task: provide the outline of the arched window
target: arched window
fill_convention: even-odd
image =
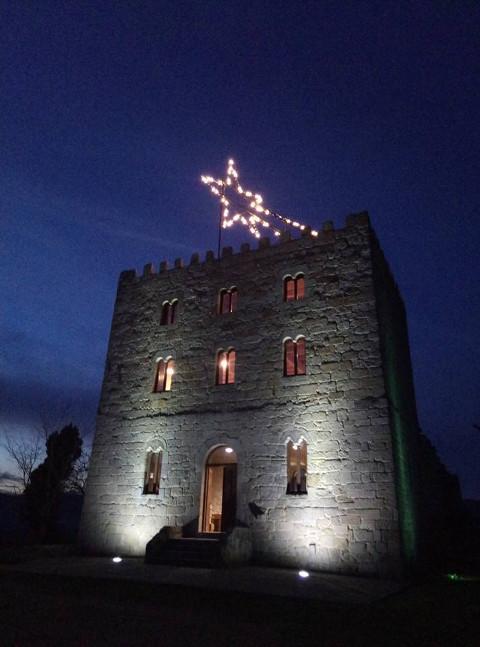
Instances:
[[[287,276],[284,280],[284,301],[290,301],[295,299],[295,280],[291,276]]]
[[[300,337],[295,341],[291,339],[286,339],[284,342],[284,376],[306,375],[306,346],[304,337]]]
[[[167,325],[169,324],[170,314],[170,304],[168,301],[163,304],[161,314],[161,319],[160,321],[161,325]]]
[[[218,304],[218,310],[219,314],[224,314],[234,312],[237,310],[238,300],[238,291],[236,287],[233,287],[228,290],[224,288],[225,289],[220,290]]]
[[[287,494],[307,494],[307,445],[303,437],[297,444],[290,439],[287,444]]]
[[[178,300],[176,298],[171,302],[166,301],[162,306],[161,317],[160,321],[161,325],[167,325],[174,324],[176,321]]]
[[[175,299],[171,302],[170,311],[170,322],[168,323],[172,324],[176,323],[176,321],[178,301],[179,300]]]
[[[150,450],[147,451],[143,494],[152,494],[159,495],[159,490],[162,459],[162,452]]]
[[[304,298],[305,294],[305,282],[304,275],[302,274],[298,274],[295,278],[295,296],[296,300],[300,300]]]
[[[289,301],[300,300],[304,298],[305,294],[305,280],[303,274],[300,273],[295,276],[295,278],[288,276],[284,278],[284,301]]]
[[[216,370],[216,385],[233,384],[235,381],[235,373],[236,353],[233,348],[226,351],[220,350],[217,355]]]
[[[162,357],[157,360],[157,366],[155,376],[154,387],[153,391],[157,393],[171,390],[172,380],[175,370],[175,364],[173,358],[167,358],[165,361]]]

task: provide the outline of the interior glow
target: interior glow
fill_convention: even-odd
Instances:
[[[228,365],[227,359],[225,358],[221,360],[220,365],[222,369],[226,369]]]
[[[304,578],[308,578],[310,573],[305,570],[300,570],[298,573],[299,577]]]

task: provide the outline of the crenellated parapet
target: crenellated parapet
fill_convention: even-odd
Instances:
[[[206,251],[204,258],[197,252],[192,254],[189,263],[184,263],[183,258],[176,258],[172,268],[167,260],[161,261],[157,272],[153,263],[148,263],[144,266],[143,271],[139,276],[134,268],[120,273],[119,283],[130,282],[137,280],[147,280],[154,276],[161,275],[167,272],[174,272],[179,270],[196,268],[200,266],[223,262],[233,258],[237,259],[255,253],[270,249],[276,249],[296,241],[303,241],[310,246],[320,245],[331,242],[336,233],[340,233],[352,229],[370,227],[370,219],[367,211],[356,214],[351,214],[346,217],[346,227],[336,230],[332,219],[324,222],[321,229],[315,239],[311,235],[311,227],[305,227],[300,233],[300,237],[294,237],[289,230],[282,232],[281,236],[272,240],[267,236],[258,239],[256,247],[252,247],[249,243],[242,243],[239,251],[235,252],[232,246],[226,246],[222,248],[220,258],[216,257],[214,251],[210,250]]]

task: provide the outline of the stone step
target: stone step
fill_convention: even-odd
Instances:
[[[153,563],[203,567],[216,567],[222,565],[220,540],[216,538],[179,538],[177,539],[169,539],[156,555]]]

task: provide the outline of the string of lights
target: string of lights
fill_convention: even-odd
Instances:
[[[249,229],[250,233],[257,238],[261,237],[260,228],[270,229],[275,236],[279,237],[283,231],[289,228],[295,228],[301,231],[308,229],[311,236],[318,237],[318,231],[313,230],[306,225],[286,217],[265,207],[263,203],[263,197],[259,194],[243,188],[239,182],[239,175],[236,169],[234,159],[228,161],[226,179],[216,179],[210,176],[201,175],[201,181],[209,187],[212,193],[218,197],[221,207],[221,229],[231,228],[236,223],[240,223]]]

